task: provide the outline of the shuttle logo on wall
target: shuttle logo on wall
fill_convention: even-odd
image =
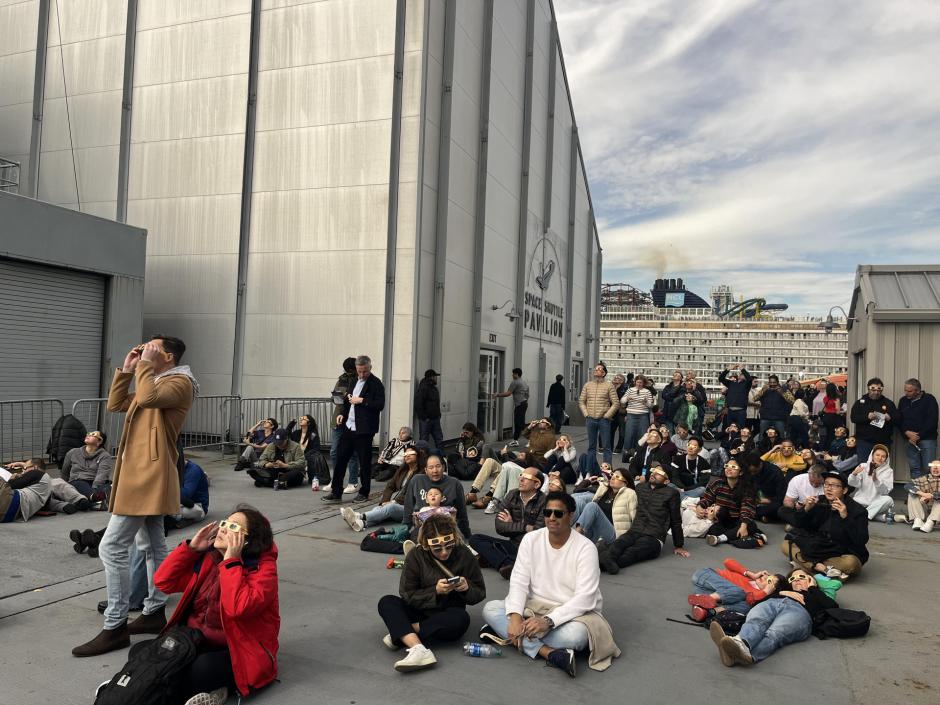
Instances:
[[[552,343],[562,344],[565,327],[564,295],[561,275],[558,271],[561,263],[555,246],[549,236],[543,236],[536,242],[530,257],[524,299],[524,329],[526,337]]]

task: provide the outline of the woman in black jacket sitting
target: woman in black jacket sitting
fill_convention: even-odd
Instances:
[[[425,643],[456,641],[464,635],[471,621],[465,607],[481,602],[486,596],[485,584],[478,562],[463,541],[454,519],[448,515],[433,515],[424,522],[418,535],[418,545],[406,555],[398,596],[386,595],[379,600],[378,610],[389,631],[383,638],[383,644],[392,651],[407,647],[407,655],[395,663],[395,669],[401,673],[431,667],[437,660]]]
[[[288,424],[287,429],[290,435],[290,439],[300,444],[303,451],[306,464],[307,480],[317,489],[330,483],[330,474],[329,467],[320,450],[320,440],[317,423],[311,415],[305,414],[299,418],[299,427],[295,430],[298,420],[293,420]]]

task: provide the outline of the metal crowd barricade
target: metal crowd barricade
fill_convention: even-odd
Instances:
[[[333,409],[332,399],[327,398],[304,399],[285,401],[280,408],[281,423],[285,425],[294,419],[298,419],[305,414],[311,415],[315,420],[322,444],[329,445],[330,441],[330,433],[335,424],[332,419]]]
[[[61,399],[27,399],[23,400],[0,400],[0,462],[12,461],[44,456],[53,425],[64,413],[64,405]]]
[[[184,450],[197,449],[210,449],[217,446],[224,457],[226,446],[239,439],[239,429],[233,426],[233,414],[238,404],[239,397],[228,395],[209,395],[196,398],[185,420],[181,434]]]
[[[73,404],[71,413],[82,421],[88,431],[99,430],[105,433],[107,438],[107,448],[110,453],[114,454],[118,448],[123,427],[125,414],[121,412],[111,412],[107,410],[107,398],[77,399]]]
[[[238,403],[237,426],[237,434],[233,435],[233,439],[241,440],[247,431],[260,421],[267,418],[275,418],[280,426],[287,426],[290,421],[308,412],[316,420],[322,444],[328,445],[330,440],[329,433],[332,429],[330,418],[332,411],[332,400],[321,398],[289,397],[272,397],[270,398],[241,398]]]

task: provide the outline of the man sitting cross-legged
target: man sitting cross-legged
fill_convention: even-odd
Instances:
[[[520,475],[518,489],[512,490],[506,495],[502,503],[502,508],[497,515],[495,521],[496,533],[508,538],[500,539],[482,534],[473,534],[469,540],[471,547],[490,565],[497,570],[504,578],[509,579],[520,543],[525,535],[544,526],[544,518],[542,514],[546,501],[546,494],[540,491],[544,480],[543,474],[534,467],[529,467]]]
[[[576,676],[575,651],[592,648],[588,663],[594,670],[605,670],[621,652],[614,642],[610,626],[601,615],[602,602],[596,549],[589,539],[574,531],[571,526],[575,503],[571,496],[561,492],[553,492],[548,495],[544,511],[546,527],[528,533],[521,541],[506,600],[489,601],[482,610],[486,623],[480,630],[480,639],[504,644],[511,643],[532,659],[541,657],[550,665],[565,671],[571,677]]]

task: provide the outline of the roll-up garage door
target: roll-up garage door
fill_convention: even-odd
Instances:
[[[47,398],[56,398],[65,401],[65,412],[69,413],[74,399],[99,397],[104,313],[105,278],[97,275],[0,258],[0,400]]]

